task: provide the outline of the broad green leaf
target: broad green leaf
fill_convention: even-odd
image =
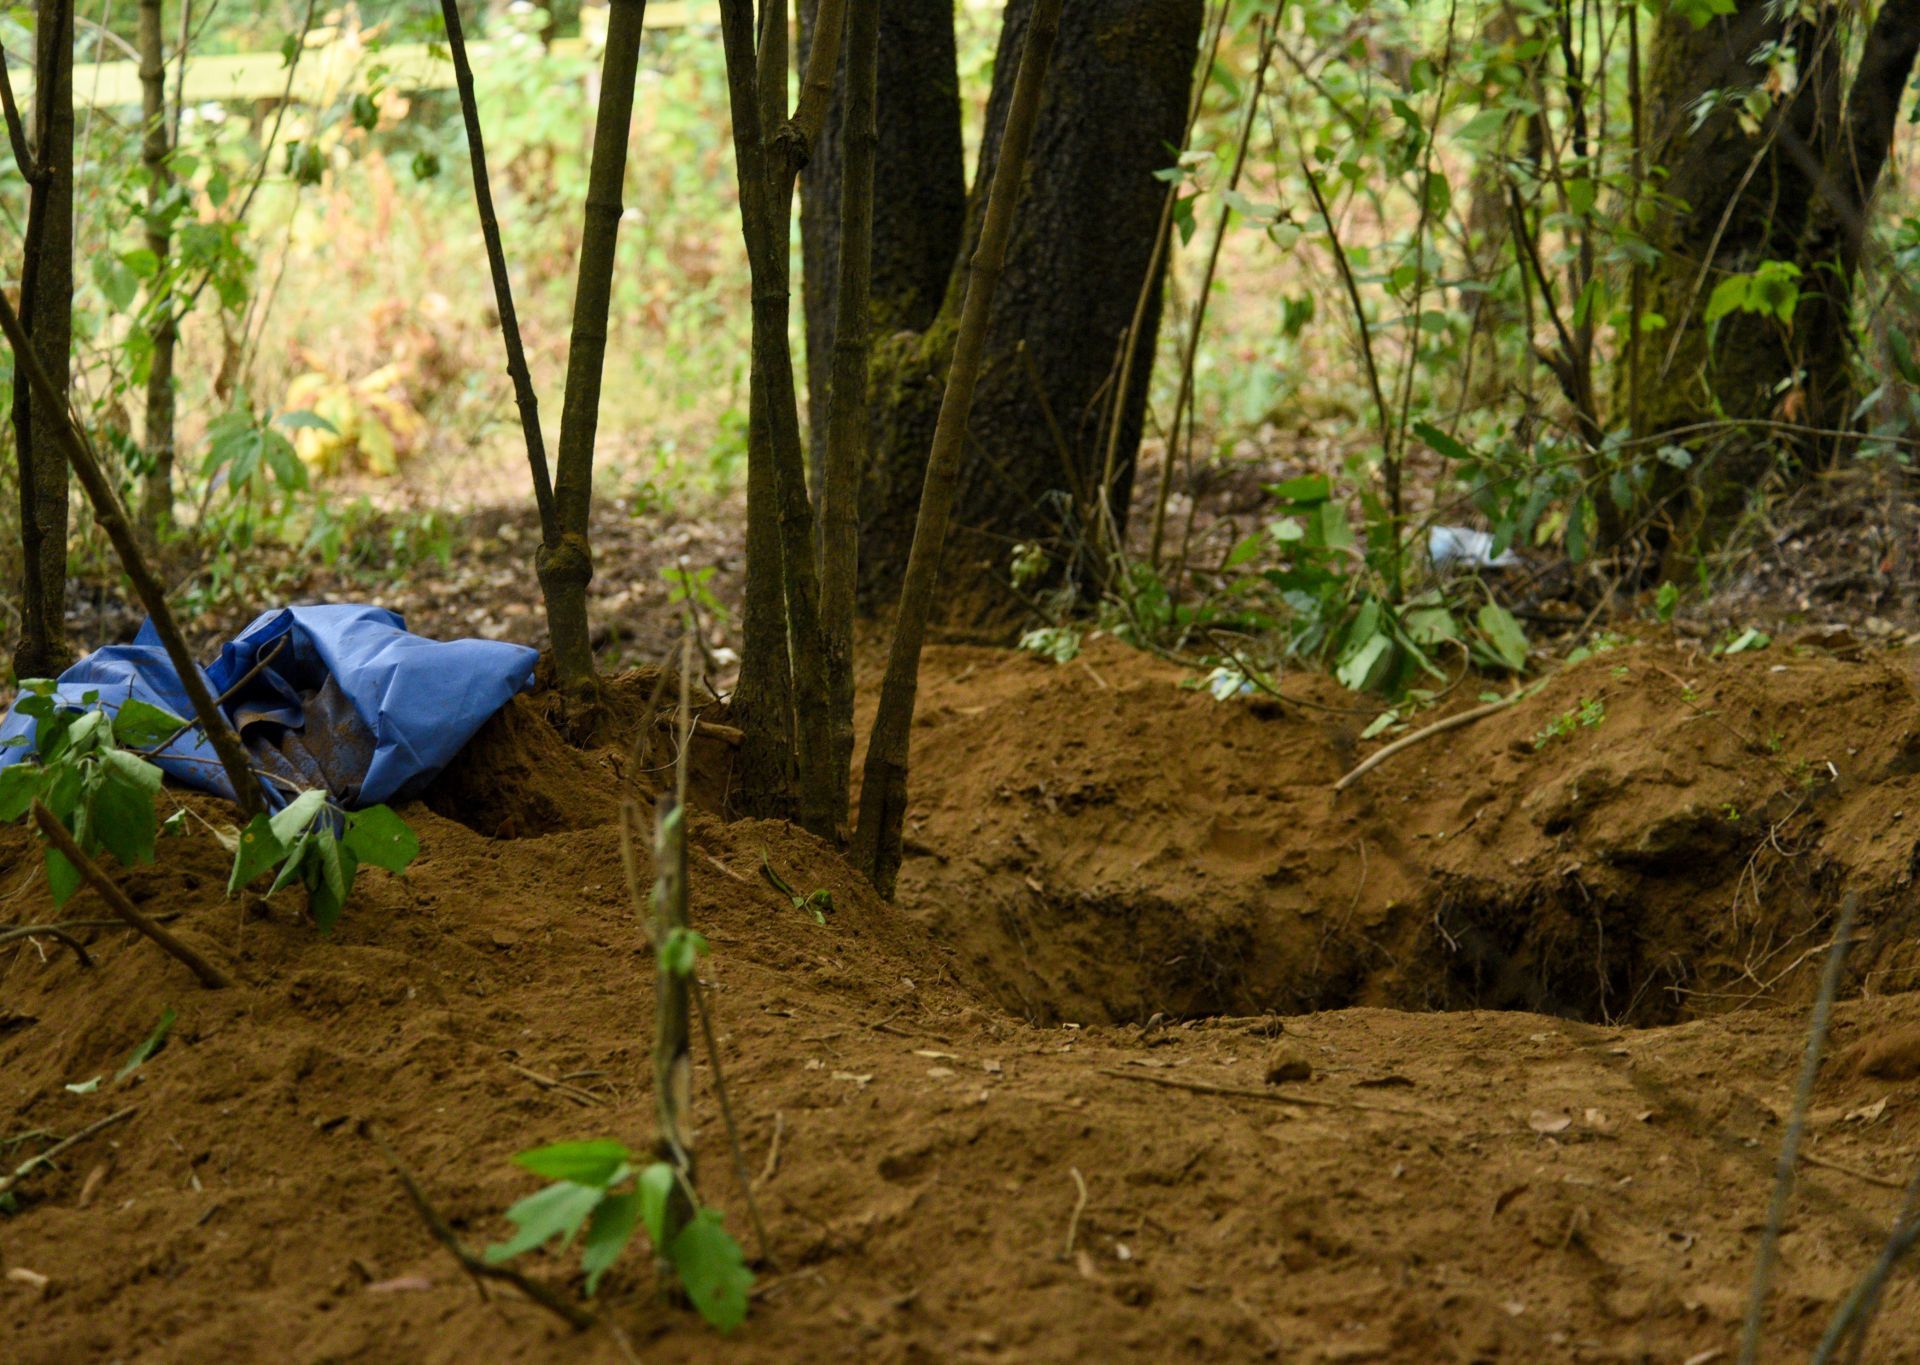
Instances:
[[[170,1006],[165,1008],[153,1030],[133,1051],[113,1077],[116,1082],[122,1081],[159,1051],[164,1045],[177,1018],[177,1012]]]
[[[89,839],[108,849],[123,866],[153,862],[157,823],[153,791],[141,785],[139,780],[108,764],[105,760],[126,759],[138,765],[140,761],[122,751],[103,751],[100,780],[93,784],[86,811]],[[91,848],[94,843],[83,840],[81,846]]]
[[[228,889],[230,896],[287,856],[288,848],[275,834],[269,816],[262,814],[255,816],[240,833]]]
[[[516,1164],[547,1179],[603,1188],[617,1181],[634,1154],[624,1145],[614,1140],[589,1140],[548,1145],[516,1154],[512,1159]]]
[[[1516,673],[1525,670],[1529,646],[1524,632],[1510,612],[1497,604],[1487,603],[1481,607],[1476,616],[1476,622],[1482,635],[1500,662]]]
[[[488,1247],[483,1257],[490,1263],[497,1264],[545,1244],[557,1235],[569,1242],[605,1196],[601,1189],[563,1181],[554,1184],[520,1201],[507,1210],[505,1215],[519,1230],[507,1242]]]
[[[358,860],[396,874],[402,873],[419,851],[419,840],[403,819],[385,805],[377,805],[348,815],[344,843]]]
[[[130,698],[121,704],[111,723],[115,739],[123,746],[130,749],[146,749],[160,744],[182,728],[184,723],[180,718],[137,698]]]
[[[1751,277],[1743,274],[1726,277],[1717,285],[1710,297],[1703,321],[1710,325],[1715,323],[1731,313],[1742,310],[1747,306]]]
[[[322,934],[330,933],[342,913],[357,870],[357,859],[328,831],[316,827],[309,835],[306,878],[309,894],[309,910]]]
[[[695,1308],[710,1325],[723,1332],[729,1332],[744,1322],[754,1275],[747,1269],[740,1245],[725,1230],[718,1211],[702,1208],[676,1237],[668,1256]]]
[[[0,770],[0,823],[11,823],[23,817],[31,807],[32,802],[40,793],[46,775],[44,769],[30,763],[20,762]]]
[[[78,870],[56,849],[49,847],[44,850],[44,863],[54,905],[58,907],[63,905],[79,887],[81,880]]]
[[[1393,649],[1393,640],[1383,632],[1377,632],[1364,640],[1336,669],[1336,676],[1343,685],[1354,691],[1364,690],[1374,681],[1376,672],[1383,671]]]
[[[1460,462],[1472,461],[1475,457],[1471,449],[1433,424],[1422,421],[1413,424],[1413,430],[1423,441],[1444,458]]]
[[[279,872],[265,894],[270,897],[294,881],[309,877],[309,854],[317,836],[311,830],[299,836],[287,850]]]
[[[594,1210],[582,1244],[582,1267],[587,1276],[585,1289],[588,1297],[595,1295],[601,1277],[618,1259],[632,1238],[641,1212],[641,1196],[634,1192],[606,1196]]]
[[[326,805],[326,793],[318,788],[303,792],[284,808],[270,817],[272,832],[282,844],[288,844],[299,834],[308,829]]]
[[[1315,503],[1327,501],[1331,494],[1331,485],[1327,477],[1321,473],[1297,477],[1268,487],[1269,494],[1280,501],[1299,503]]]
[[[157,794],[163,784],[163,773],[159,767],[134,754],[121,749],[108,749],[101,752],[100,757],[104,768],[115,778],[151,795]]]
[[[636,1183],[636,1192],[640,1196],[642,1221],[650,1240],[658,1251],[661,1247],[666,1208],[676,1182],[674,1167],[665,1161],[656,1161],[642,1170]]]

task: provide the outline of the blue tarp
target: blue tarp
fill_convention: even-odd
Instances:
[[[346,604],[286,608],[264,614],[225,646],[203,674],[213,695],[223,696],[269,651],[275,651],[260,672],[224,704],[263,777],[268,803],[277,808],[299,789],[324,785],[341,805],[354,808],[415,796],[452,759],[486,720],[531,681],[537,652],[524,646],[482,640],[435,641],[406,632],[402,616],[384,608]],[[108,646],[86,656],[60,676],[55,696],[65,705],[81,710],[92,692],[109,712],[133,696],[185,718],[192,714],[181,682],[149,622],[130,645]],[[194,728],[152,759],[179,783],[233,799],[233,791],[210,744]],[[32,736],[34,720],[10,710],[0,725],[0,767],[27,756],[28,748],[4,743],[15,735]]]

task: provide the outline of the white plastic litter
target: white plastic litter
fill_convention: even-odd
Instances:
[[[1496,556],[1492,553],[1494,540],[1489,533],[1465,527],[1451,526],[1435,526],[1429,531],[1428,540],[1429,557],[1435,568],[1457,567],[1496,568],[1512,567],[1522,562],[1509,550]]]

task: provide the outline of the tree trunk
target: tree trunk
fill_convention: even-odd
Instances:
[[[1086,529],[1074,525],[1072,486],[1095,487],[1105,457],[1101,436],[1117,353],[1147,275],[1165,186],[1154,178],[1182,137],[1202,17],[1202,0],[1085,0],[1066,7],[1027,171],[1022,206],[995,299],[941,575],[947,619],[993,619],[1014,605],[1002,589],[1010,546],[1024,539],[1070,547]],[[890,7],[882,23],[873,255],[873,449],[862,478],[859,583],[863,609],[891,607],[906,567],[926,465],[965,289],[966,261],[977,239],[1032,0],[1011,0],[1001,34],[975,189],[957,234],[952,213],[958,143],[948,6],[917,1]],[[817,162],[810,168],[803,221],[815,422],[824,417],[823,371],[831,349],[838,168]],[[1138,363],[1122,402],[1113,506],[1124,524],[1152,366]],[[1156,280],[1144,315],[1139,356],[1152,356],[1161,308]]]
[[[611,0],[581,244],[553,492],[560,542],[539,547],[536,567],[545,599],[553,657],[559,682],[571,689],[591,687],[596,678],[587,617],[587,587],[591,580],[590,517],[594,457],[613,275],[645,0]]]
[[[1668,173],[1661,192],[1681,202],[1651,223],[1648,235],[1661,257],[1646,272],[1646,307],[1667,320],[1668,331],[1651,333],[1639,362],[1643,424],[1651,434],[1721,421],[1786,423],[1823,432],[1848,427],[1856,393],[1849,367],[1854,278],[1860,263],[1871,197],[1889,154],[1899,100],[1920,41],[1920,0],[1887,0],[1866,40],[1859,73],[1843,94],[1844,23],[1838,6],[1822,6],[1811,19],[1784,16],[1767,0],[1741,0],[1738,10],[1699,29],[1669,13],[1656,27],[1646,93],[1650,162]],[[1686,474],[1665,470],[1655,496],[1671,506],[1669,528],[1655,539],[1677,547],[1722,530],[1780,457],[1801,471],[1832,457],[1836,442],[1801,431],[1776,441],[1753,429],[1692,441],[1697,463]],[[1797,266],[1800,298],[1789,320],[1739,311],[1722,318],[1710,342],[1704,312],[1716,286],[1731,275],[1751,273],[1769,260]],[[1783,43],[1795,51],[1799,83],[1760,120],[1743,126],[1731,102],[1720,102],[1696,129],[1694,106],[1706,91],[1746,88],[1757,78],[1748,57],[1766,43]]]
[[[891,0],[880,9],[876,97],[878,140],[874,173],[869,304],[874,336],[928,328],[939,312],[958,259],[968,210],[952,0]],[[846,63],[842,57],[824,131],[802,175],[803,284],[808,358],[810,447],[817,453],[826,449],[839,270],[843,178]],[[810,52],[819,0],[802,0],[802,59]]]
[[[153,316],[144,435],[146,474],[140,519],[151,542],[171,526],[173,513],[172,476],[175,459],[175,399],[174,360],[179,325],[172,293],[168,288],[150,302]],[[169,129],[166,107],[162,0],[140,0],[137,34],[143,105],[142,163],[147,175],[146,245],[157,260],[156,282],[169,280],[171,192]]]
[[[30,196],[25,260],[22,265],[20,314],[34,351],[56,388],[63,394],[70,388],[73,273],[73,182],[74,124],[72,102],[73,25],[71,0],[41,0],[36,23],[36,85],[33,112],[36,181]],[[18,677],[54,677],[72,661],[64,620],[68,518],[67,465],[60,446],[64,413],[42,410],[16,372],[13,412],[20,479],[23,555],[23,631],[13,662]]]

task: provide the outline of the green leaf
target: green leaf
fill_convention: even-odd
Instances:
[[[1732,312],[1744,310],[1747,306],[1752,277],[1743,274],[1726,277],[1716,286],[1709,300],[1703,320],[1711,326]]]
[[[1476,622],[1483,637],[1499,661],[1514,672],[1525,671],[1529,646],[1524,632],[1517,621],[1508,610],[1494,603],[1487,603],[1481,607],[1476,616]]]
[[[81,880],[79,872],[58,850],[49,847],[44,850],[44,863],[53,902],[56,907],[62,906],[79,887]]]
[[[1771,636],[1755,627],[1749,627],[1735,639],[1725,647],[1724,653],[1729,655],[1767,648],[1771,643]]]
[[[419,852],[419,841],[406,822],[383,803],[348,815],[344,843],[359,862],[375,866],[394,874],[401,874]]]
[[[708,951],[708,943],[700,934],[687,928],[678,927],[670,931],[660,950],[661,964],[676,977],[688,977],[693,973],[700,957]],[[804,908],[805,901],[796,899],[796,908]]]
[[[658,1250],[663,1240],[665,1211],[676,1182],[676,1175],[672,1164],[658,1160],[642,1170],[636,1183],[636,1192],[640,1196],[642,1220],[651,1241]]]
[[[338,428],[329,420],[310,410],[301,409],[282,413],[274,419],[275,423],[290,430],[315,429],[338,435]]]
[[[160,744],[182,728],[184,723],[181,718],[137,698],[130,698],[121,704],[112,721],[112,729],[115,739],[123,746],[130,749],[146,749]]]
[[[1331,495],[1330,480],[1324,474],[1310,474],[1268,486],[1266,491],[1277,500],[1295,503],[1324,503]]]
[[[610,1140],[588,1140],[550,1145],[517,1153],[512,1161],[529,1171],[546,1179],[604,1188],[620,1179],[633,1154],[624,1144]]]
[[[617,1260],[631,1240],[641,1213],[641,1197],[636,1191],[605,1197],[594,1210],[582,1244],[582,1267],[587,1275],[585,1290],[588,1297],[595,1295],[601,1277]]]
[[[163,1047],[177,1018],[177,1012],[170,1006],[165,1008],[156,1025],[146,1038],[137,1046],[114,1075],[115,1083],[123,1080],[147,1061]]]
[[[96,1093],[105,1078],[103,1073],[81,1083],[69,1083],[64,1086],[64,1090],[77,1095],[86,1095]]]
[[[322,934],[329,934],[342,913],[357,870],[357,859],[327,830],[316,828],[309,833],[306,876],[309,895],[309,910]]]
[[[93,786],[87,808],[89,837],[107,849],[125,866],[153,862],[157,826],[154,799],[158,784],[148,787],[139,773],[129,771],[122,763],[136,765],[157,774],[158,770],[120,749],[102,752],[99,779]]]
[[[44,785],[45,770],[33,764],[21,762],[0,770],[0,823],[11,823],[22,818],[28,811]]]
[[[543,1245],[556,1236],[563,1236],[568,1243],[605,1196],[601,1189],[563,1181],[554,1184],[518,1202],[506,1211],[505,1217],[519,1229],[507,1242],[488,1247],[483,1256],[490,1263],[497,1264]]]
[[[1472,461],[1475,457],[1473,451],[1464,444],[1432,424],[1422,421],[1413,424],[1413,430],[1423,441],[1444,458],[1460,462]]]
[[[1393,640],[1384,632],[1375,632],[1336,667],[1336,678],[1345,686],[1354,691],[1364,690],[1374,681],[1376,672],[1384,672],[1385,665],[1389,662],[1393,648]]]
[[[274,832],[270,818],[264,814],[254,816],[241,832],[235,852],[235,860],[227,893],[231,895],[286,857],[289,850]]]
[[[323,790],[316,789],[303,792],[284,808],[269,818],[273,835],[284,845],[291,842],[295,837],[308,829],[326,805],[326,794]]]
[[[694,1307],[709,1324],[723,1332],[729,1332],[744,1322],[754,1275],[747,1269],[740,1245],[725,1230],[718,1211],[702,1208],[676,1237],[668,1255]]]
[[[310,831],[302,835],[287,849],[279,872],[265,894],[270,897],[294,881],[305,878],[308,870],[308,857],[315,838],[314,834]]]

